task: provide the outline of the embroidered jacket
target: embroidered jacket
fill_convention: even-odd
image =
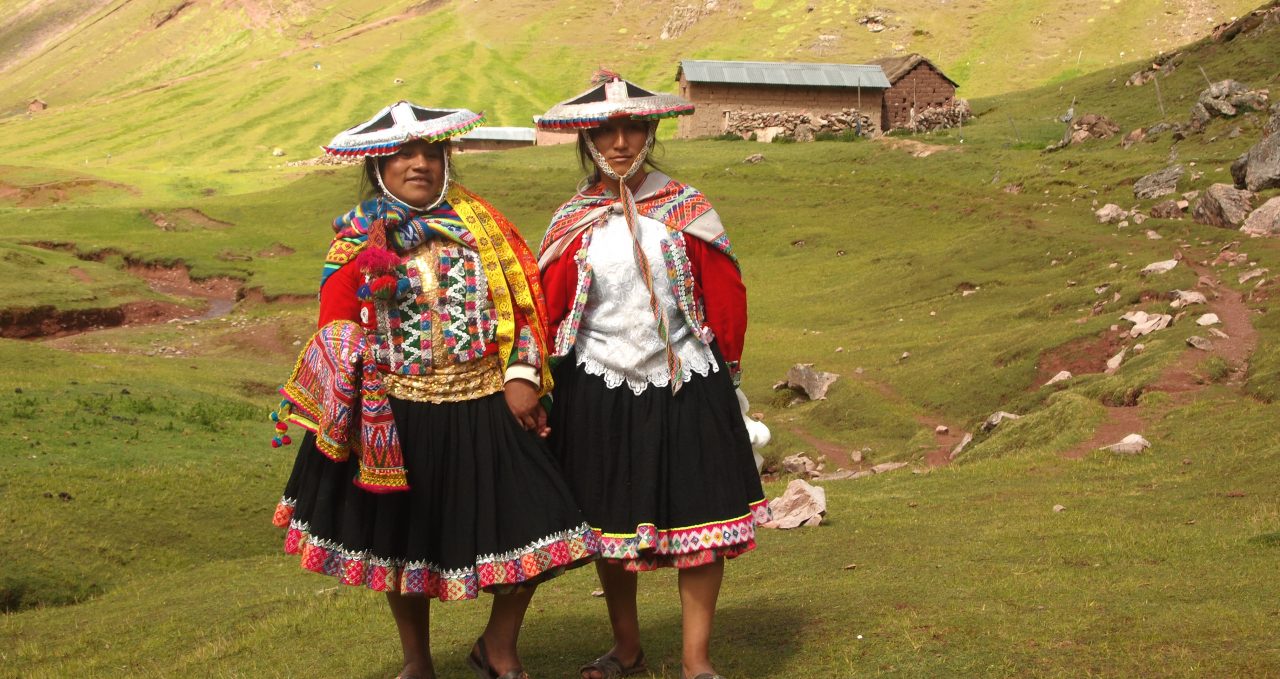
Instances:
[[[666,224],[670,232],[670,246],[663,249],[668,284],[687,325],[708,347],[714,340],[727,363],[735,386],[740,380],[740,362],[747,320],[745,286],[718,215],[701,193],[658,172],[650,173],[634,195],[639,213]],[[539,262],[547,298],[548,324],[553,335],[552,355],[561,358],[573,348],[585,306],[591,292],[592,272],[587,257],[593,228],[607,220],[610,206],[619,200],[596,185],[582,192],[558,210],[540,248]]]
[[[370,277],[360,270],[357,259],[366,242],[337,237],[326,260],[326,275],[320,291],[320,326],[339,319],[358,322],[375,336],[374,352],[380,372],[417,377],[500,354],[498,334],[502,319],[493,299],[493,282],[476,247],[475,235],[462,228],[445,235],[431,233],[424,243],[404,255],[396,269],[401,283],[390,300],[361,301],[359,293]],[[505,369],[505,380],[524,378],[545,390],[550,387],[543,372],[545,340],[518,303],[509,312],[513,345]],[[527,247],[511,228],[505,240],[519,259],[528,259],[530,275],[521,282],[540,293],[540,284]],[[495,268],[497,288],[508,296],[513,288],[504,277],[504,266]],[[486,203],[488,213],[499,215]]]

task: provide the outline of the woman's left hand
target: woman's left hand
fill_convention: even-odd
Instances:
[[[513,379],[506,382],[504,386],[504,396],[509,409],[522,428],[543,438],[549,435],[550,429],[547,425],[547,415],[538,398],[538,389],[530,382],[523,379]]]

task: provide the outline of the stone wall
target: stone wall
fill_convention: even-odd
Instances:
[[[883,90],[876,88],[862,88],[859,101],[859,90],[853,88],[738,85],[718,83],[689,83],[681,73],[679,94],[696,104],[695,114],[678,118],[677,137],[682,139],[715,136],[725,133],[728,112],[769,113],[785,111],[801,112],[816,116],[822,116],[853,108],[866,112],[877,130],[881,124],[878,113],[882,110]]]
[[[900,78],[885,94],[881,117],[883,129],[888,130],[909,125],[912,110],[913,105],[917,114],[930,107],[941,105],[955,97],[956,89],[942,74],[926,63],[920,63],[908,73]]]

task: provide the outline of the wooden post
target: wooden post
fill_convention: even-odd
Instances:
[[[1162,115],[1162,119],[1167,116],[1162,99],[1162,96],[1159,83],[1159,73],[1153,76],[1152,80],[1155,86],[1155,90],[1157,95],[1158,104]]]

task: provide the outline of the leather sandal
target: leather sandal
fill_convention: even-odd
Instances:
[[[467,665],[476,675],[480,679],[530,679],[522,668],[516,668],[500,675],[489,662],[483,639],[479,638],[467,658]]]
[[[579,668],[579,676],[585,675],[589,671],[599,672],[603,679],[616,679],[648,672],[643,650],[641,650],[632,664],[624,667],[619,658],[611,654],[606,654]]]

